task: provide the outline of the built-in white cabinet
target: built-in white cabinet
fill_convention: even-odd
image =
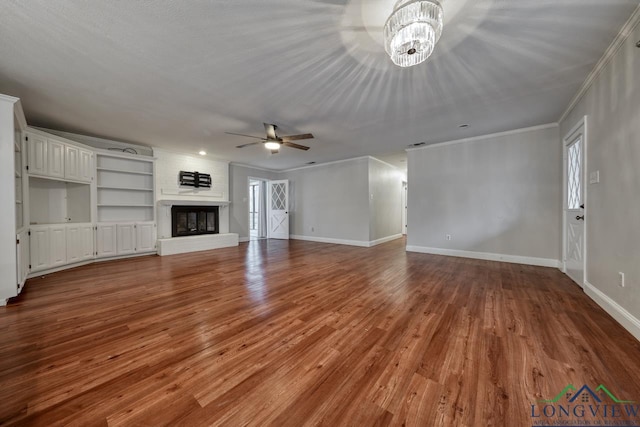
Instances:
[[[28,170],[30,174],[41,175],[48,175],[48,161],[47,138],[34,134],[28,134],[26,138],[28,149]]]
[[[53,138],[49,138],[40,134],[30,132],[26,134],[26,140],[28,148],[28,170],[30,175],[40,176],[63,180],[68,180],[86,182],[91,182],[93,175],[93,154],[91,150],[83,149],[82,147],[67,143]]]
[[[63,265],[67,263],[66,254],[66,225],[55,225],[53,226],[49,226],[49,233],[50,253],[49,255],[50,267],[55,267]]]
[[[96,233],[97,237],[96,239],[97,247],[96,251],[98,257],[110,257],[117,256],[117,228],[115,223],[110,223],[106,224],[98,224]]]
[[[82,181],[91,181],[92,173],[91,174],[92,165],[91,161],[92,157],[92,153],[88,151],[75,146],[67,145],[65,147],[65,178],[69,180]]]
[[[117,251],[118,255],[124,255],[136,253],[136,227],[135,223],[121,223],[117,225]]]
[[[41,271],[88,260],[94,259],[94,228],[91,223],[84,224],[60,224],[32,226],[30,244],[31,271]]]
[[[99,223],[97,227],[97,257],[106,257],[121,256],[141,253],[148,253],[156,251],[156,239],[157,234],[155,222],[120,222],[116,223]]]
[[[136,252],[148,252],[155,251],[157,242],[156,224],[152,222],[146,222],[142,223],[136,223]]]
[[[23,286],[29,273],[30,255],[30,245],[29,232],[27,228],[24,228],[17,236],[17,266],[18,288],[18,292],[19,294]]]
[[[48,171],[47,175],[51,177],[60,178],[65,178],[65,144],[54,140],[48,139],[48,145],[47,149],[48,153],[48,160],[47,165]]]
[[[37,226],[35,227],[31,227],[30,234],[30,248],[31,270],[36,271],[47,269],[50,265],[49,257],[50,249],[49,237],[50,235],[48,226]]]
[[[75,263],[95,258],[94,257],[94,240],[93,236],[94,232],[94,227],[90,224],[69,224],[66,229],[66,255],[67,263]]]
[[[91,182],[93,178],[93,154],[91,151],[80,149],[79,152],[79,181]]]

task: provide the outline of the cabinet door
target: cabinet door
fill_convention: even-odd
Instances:
[[[49,252],[50,267],[54,267],[63,265],[67,263],[67,258],[66,225],[49,226],[50,254]]]
[[[118,223],[117,226],[117,251],[118,255],[122,255],[131,254],[136,252],[136,232],[135,223]]]
[[[92,163],[93,153],[89,151],[80,149],[79,152],[79,180],[89,182],[91,182],[93,174],[93,167]]]
[[[97,249],[96,249],[98,257],[109,257],[117,255],[117,247],[116,240],[117,242],[116,224],[98,224],[97,227]]]
[[[65,144],[54,140],[48,140],[48,175],[54,177],[64,178],[65,176],[64,160],[65,156]]]
[[[28,141],[27,140],[28,152],[28,169],[30,174],[41,175],[47,175],[48,171],[47,165],[48,163],[48,152],[47,139],[37,135],[29,134],[27,135]]]
[[[30,240],[30,248],[31,270],[34,271],[43,270],[49,267],[50,264],[49,259],[50,248],[49,239],[49,231],[48,227],[32,227],[30,233],[31,233]]]
[[[67,263],[73,263],[81,261],[80,251],[81,245],[80,226],[73,224],[75,225],[68,225],[66,232],[66,257]]]
[[[137,252],[153,252],[156,248],[156,227],[154,222],[140,222],[136,223],[137,239]]]
[[[19,242],[17,246],[17,271],[18,289],[18,293],[20,293],[28,275],[29,271],[30,256],[29,245],[30,241],[27,229],[18,234],[17,237],[17,241]]]
[[[88,224],[79,227],[80,237],[80,244],[79,255],[82,260],[86,260],[94,258],[94,232],[92,224]]]
[[[65,156],[64,171],[66,179],[76,180],[80,180],[80,149],[74,146],[66,145],[65,148]]]

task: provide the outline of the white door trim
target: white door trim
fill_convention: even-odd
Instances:
[[[565,136],[562,141],[563,159],[563,184],[562,225],[562,270],[566,275],[567,271],[566,265],[567,253],[567,216],[566,212],[568,209],[567,179],[567,147],[581,130],[583,137],[583,160],[582,171],[583,193],[584,215],[583,254],[583,283],[578,284],[583,288],[588,280],[587,276],[588,272],[587,268],[588,264],[587,242],[588,236],[587,227],[589,219],[588,206],[588,187],[589,183],[588,178],[588,116],[585,115],[571,129]]]

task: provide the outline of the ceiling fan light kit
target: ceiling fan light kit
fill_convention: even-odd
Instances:
[[[385,50],[390,57],[393,63],[401,67],[410,67],[422,63],[431,56],[442,33],[444,18],[443,8],[438,0],[399,0],[396,4],[393,12],[386,22],[383,30]]]
[[[314,139],[313,135],[309,133],[305,134],[293,135],[279,137],[276,133],[277,126],[273,124],[264,123],[266,137],[259,137],[255,136],[229,132],[224,132],[227,134],[257,139],[262,141],[243,144],[236,147],[239,148],[244,148],[262,143],[266,149],[271,151],[272,154],[277,154],[282,146],[308,151],[309,147],[291,142],[297,140]]]

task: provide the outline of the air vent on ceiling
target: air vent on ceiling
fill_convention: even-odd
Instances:
[[[419,147],[427,145],[427,143],[425,142],[421,142],[419,143],[411,144],[407,147],[410,148],[412,148]]]

